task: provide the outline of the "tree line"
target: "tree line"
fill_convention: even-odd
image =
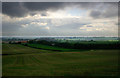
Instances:
[[[99,43],[96,41],[86,42],[88,41],[81,43],[78,42],[76,43],[63,42],[53,41],[40,40],[38,41],[31,40],[27,42],[30,44],[41,44],[51,46],[61,47],[64,48],[77,49],[119,49],[120,45],[120,44],[119,40],[118,42],[110,42],[100,43],[99,41]],[[23,44],[26,45],[27,47],[27,44]]]

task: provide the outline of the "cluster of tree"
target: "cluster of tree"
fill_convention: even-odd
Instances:
[[[43,40],[37,41],[31,40],[27,43],[32,43],[41,44],[45,45],[54,46],[65,48],[78,49],[119,49],[120,45],[120,42],[116,43],[96,43],[98,44],[94,43],[89,43],[88,45],[86,41],[86,43],[74,43],[64,42],[50,41]]]
[[[21,44],[21,42],[15,42],[9,41],[9,44]]]

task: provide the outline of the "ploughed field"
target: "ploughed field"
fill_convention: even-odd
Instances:
[[[65,51],[63,52],[48,50],[38,49],[21,45],[22,44],[3,44],[2,47],[3,56],[2,57],[2,72],[3,76],[117,76],[118,74],[118,54],[119,50],[84,50],[74,51],[76,52],[66,50],[66,53]]]

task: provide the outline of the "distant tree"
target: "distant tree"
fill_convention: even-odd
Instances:
[[[13,42],[9,41],[9,45],[10,44]]]
[[[34,40],[30,40],[30,41],[27,42],[29,43],[34,43]]]
[[[24,46],[29,46],[26,44],[24,44]]]
[[[16,43],[19,44],[21,44],[21,42]]]
[[[95,40],[90,40],[93,41]]]

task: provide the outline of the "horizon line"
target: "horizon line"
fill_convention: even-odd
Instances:
[[[118,36],[0,36],[1,37],[120,37]]]

